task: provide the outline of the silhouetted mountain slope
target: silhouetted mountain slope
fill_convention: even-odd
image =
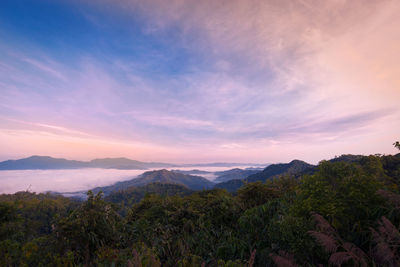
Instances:
[[[215,163],[203,163],[187,164],[178,165],[181,167],[228,167],[245,166],[256,166],[263,167],[268,165],[269,164],[251,163],[232,163],[219,162]]]
[[[358,162],[365,156],[359,155],[358,155],[345,154],[340,156],[329,160],[331,162]]]
[[[253,174],[249,176],[245,179],[236,179],[221,183],[215,185],[214,188],[222,188],[226,189],[231,192],[237,191],[240,187],[246,183],[259,181],[264,182],[269,179],[283,175],[293,175],[298,176],[307,173],[311,173],[315,171],[316,166],[307,163],[303,161],[298,160],[294,160],[289,163],[275,164],[270,165],[260,172]]]
[[[235,192],[246,183],[246,181],[241,179],[234,179],[228,181],[219,183],[214,186],[214,188],[223,189],[225,189],[230,192]]]
[[[273,164],[267,167],[261,172],[251,175],[247,177],[246,181],[251,182],[261,181],[264,182],[269,179],[273,178],[274,176],[281,175],[298,175],[303,174],[308,171],[309,172],[311,172],[317,167],[315,166],[307,163],[303,161],[298,160],[294,160],[289,163],[275,164]]]
[[[261,171],[261,170],[254,169],[250,170],[245,170],[237,168],[229,170],[226,171],[216,172],[214,174],[218,176],[214,181],[217,182],[224,182],[235,179],[244,179],[253,174],[255,174]]]
[[[185,174],[194,175],[211,174],[214,172],[212,172],[199,170],[195,169],[191,170],[181,170],[177,169],[175,170],[170,170],[173,172],[181,173]]]
[[[93,189],[94,192],[103,191],[107,195],[111,193],[119,190],[123,190],[129,187],[136,186],[143,186],[152,183],[161,183],[176,184],[183,185],[190,189],[195,190],[209,189],[213,187],[214,183],[202,177],[198,176],[188,175],[180,173],[170,171],[163,169],[164,170],[149,171],[144,173],[137,178],[132,179],[127,181],[119,182],[113,185],[105,187],[101,187]]]

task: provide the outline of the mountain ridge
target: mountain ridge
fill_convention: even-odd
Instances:
[[[40,170],[69,169],[92,168],[117,169],[128,169],[145,170],[151,168],[162,168],[185,167],[197,166],[218,167],[243,166],[265,166],[265,164],[251,163],[210,163],[188,164],[177,164],[158,162],[144,162],[123,157],[115,158],[101,158],[88,161],[69,160],[62,158],[56,158],[48,156],[42,156],[34,155],[29,157],[15,160],[7,160],[0,162],[0,170]]]
[[[316,166],[312,165],[300,160],[293,160],[288,163],[284,163],[272,164],[268,166],[260,172],[251,175],[244,179],[234,179],[224,182],[219,183],[214,186],[214,188],[218,188],[225,189],[231,192],[235,192],[242,186],[246,183],[256,182],[259,181],[264,182],[270,179],[284,175],[293,175],[297,176],[305,173],[315,171]]]
[[[96,193],[102,191],[105,195],[109,195],[110,193],[126,189],[130,187],[138,187],[143,186],[154,183],[171,184],[183,185],[189,189],[193,190],[197,190],[210,189],[214,186],[214,183],[201,176],[191,175],[170,171],[164,169],[160,169],[162,170],[148,171],[137,177],[130,180],[119,182],[109,186],[101,187],[97,187],[91,190]]]
[[[215,172],[213,173],[218,176],[217,177],[214,181],[215,182],[221,183],[222,182],[226,182],[230,180],[237,179],[244,179],[251,175],[255,174],[263,170],[264,169],[245,169],[236,168],[232,169],[224,171]]]

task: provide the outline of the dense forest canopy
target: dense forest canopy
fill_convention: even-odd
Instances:
[[[0,195],[0,266],[7,266],[275,266],[400,266],[400,209],[400,154],[395,155],[347,156],[320,162],[312,172],[297,161],[296,168],[267,180],[258,180],[259,175],[245,181],[237,191],[229,192],[225,189],[192,190],[182,185],[163,183],[152,183],[142,186],[131,187],[113,192],[104,197],[102,193],[87,192],[87,201],[78,201],[61,196],[28,192]],[[394,146],[400,149],[397,141]]]

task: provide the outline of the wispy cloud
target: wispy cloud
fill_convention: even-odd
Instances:
[[[63,74],[53,68],[47,64],[40,62],[30,58],[23,58],[23,62],[24,61],[45,72],[55,77],[64,81],[66,81],[66,79]]]
[[[91,1],[76,0],[65,5],[78,10],[90,26],[92,42],[83,42],[77,47],[69,48],[70,55],[67,59],[48,52],[45,44],[34,45],[29,54],[4,41],[0,55],[0,111],[3,116],[23,123],[25,127],[12,125],[16,130],[36,128],[50,133],[96,140],[119,140],[123,143],[133,142],[148,147],[148,151],[171,151],[174,158],[191,154],[224,159],[224,154],[244,158],[252,156],[266,162],[273,152],[283,159],[292,157],[289,147],[300,156],[305,147],[316,148],[310,158],[314,160],[320,157],[320,151],[315,147],[330,144],[333,153],[348,152],[348,145],[358,138],[360,145],[355,152],[363,153],[388,152],[392,141],[400,130],[400,109],[397,102],[400,97],[399,22],[400,2],[391,0],[377,1],[285,1],[169,1],[147,0]],[[380,151],[374,151],[382,141],[389,143]],[[141,148],[141,155],[150,155]]]

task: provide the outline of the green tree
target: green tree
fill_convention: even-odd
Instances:
[[[113,206],[102,199],[102,191],[95,195],[90,190],[87,194],[89,199],[72,212],[68,217],[62,218],[58,221],[56,228],[56,232],[60,242],[61,247],[66,251],[70,250],[76,253],[79,259],[77,260],[83,260],[86,264],[90,264],[92,262],[96,252],[100,248],[106,246],[115,246],[120,239],[119,226],[121,220]]]
[[[388,211],[388,205],[376,191],[384,187],[384,185],[379,176],[373,175],[381,172],[372,170],[374,164],[367,164],[366,170],[356,164],[341,162],[332,163],[330,162],[322,162],[319,166],[319,170],[315,175],[303,177],[299,190],[297,199],[292,207],[292,214],[302,217],[307,217],[312,211],[320,214],[330,222],[339,232],[345,239],[358,243],[365,243],[369,236],[369,227],[373,227],[376,220]]]
[[[246,209],[261,205],[267,202],[272,199],[277,198],[279,194],[278,190],[259,181],[253,183],[249,183],[239,189],[237,197],[240,204],[243,209]]]
[[[398,149],[400,150],[400,142],[398,141],[396,141],[393,145]]]

